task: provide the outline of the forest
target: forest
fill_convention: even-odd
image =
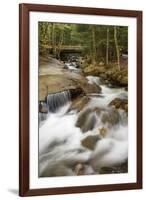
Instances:
[[[107,66],[113,62],[117,62],[117,66],[120,71],[120,67],[121,69],[120,62],[120,58],[123,54],[126,55],[128,54],[128,28],[125,26],[116,26],[96,25],[74,24],[63,24],[59,23],[39,22],[39,54],[42,55],[47,53],[51,54],[58,59],[60,59],[60,53],[63,46],[82,46],[82,56],[87,57],[88,59],[88,64],[94,64],[102,63]],[[46,52],[50,47],[51,51]]]

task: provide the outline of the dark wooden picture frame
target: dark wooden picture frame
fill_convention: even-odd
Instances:
[[[20,102],[19,106],[20,110],[19,118],[20,116],[19,127],[20,129],[19,144],[19,192],[20,196],[47,195],[51,195],[70,193],[78,193],[93,192],[106,191],[119,190],[138,189],[142,189],[142,11],[122,10],[107,9],[97,8],[75,7],[61,6],[50,5],[28,4],[19,4],[19,40],[20,47],[19,56],[20,76],[19,80],[20,96]],[[29,120],[29,13],[31,11],[60,13],[77,14],[99,15],[104,16],[129,17],[136,18],[137,22],[137,85],[137,145],[137,181],[134,183],[127,183],[102,185],[98,185],[67,187],[51,188],[37,189],[30,189],[29,182],[29,174],[30,170],[29,165],[29,125],[30,127]]]

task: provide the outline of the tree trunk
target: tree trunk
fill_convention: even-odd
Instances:
[[[115,25],[114,30],[114,37],[116,50],[117,58],[117,62],[118,68],[120,71],[120,56],[118,43],[117,36],[117,29]]]
[[[109,27],[107,27],[107,37],[106,50],[106,66],[108,66],[109,60]]]
[[[58,52],[57,52],[57,57],[60,59],[61,46],[62,47],[63,41],[64,40],[64,27],[62,27],[62,29],[60,34],[59,44],[58,44]],[[63,25],[62,25],[63,26]]]
[[[93,64],[95,64],[97,60],[97,56],[96,53],[97,55],[96,48],[96,37],[95,26],[92,26],[92,41],[93,49],[92,56],[92,60]]]
[[[52,31],[51,28],[52,30],[52,26],[53,25],[49,24],[48,37],[48,45],[51,46],[52,42]]]
[[[55,25],[56,24],[52,23],[52,47],[53,53],[56,57],[56,36],[55,29]]]
[[[44,24],[44,34],[45,46],[48,42],[48,31],[49,23],[45,23],[47,24]]]

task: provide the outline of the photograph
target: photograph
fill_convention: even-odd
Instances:
[[[129,10],[55,5],[37,4],[19,4],[19,11],[19,86],[20,102],[19,106],[20,110],[19,119],[20,134],[19,141],[19,196],[25,196],[66,194],[137,189],[142,189],[142,11],[138,10]]]
[[[38,177],[82,176],[85,175],[96,175],[100,176],[104,174],[117,174],[128,173],[128,80],[128,26],[113,25],[66,23],[39,21],[38,24],[38,125]]]

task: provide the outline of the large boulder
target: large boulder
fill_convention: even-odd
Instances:
[[[104,125],[104,123],[107,127],[111,127],[117,125],[121,120],[121,116],[119,112],[114,108],[106,108],[108,109],[103,108],[99,108],[95,107],[96,108],[89,108],[85,109],[79,113],[77,120],[75,125],[80,128],[83,133],[86,133],[88,131],[93,130],[96,126],[97,123],[101,123]],[[107,129],[104,127],[103,127],[98,130],[101,136],[105,136],[107,132]],[[100,121],[101,119],[101,122]]]
[[[117,109],[121,109],[125,111],[126,112],[128,112],[128,101],[129,100],[125,99],[116,98],[110,102],[109,105],[110,106],[112,106],[116,108]]]
[[[101,116],[101,121],[105,124],[111,125],[115,125],[119,123],[121,119],[119,112],[115,109],[108,109],[104,111]]]
[[[77,120],[75,125],[81,129],[83,133],[84,133],[90,130],[94,129],[95,126],[97,122],[96,112],[94,111],[92,110],[94,109],[86,109],[80,113]]]
[[[85,108],[85,107],[88,103],[90,99],[89,97],[85,96],[80,96],[76,98],[72,101],[72,103],[70,109],[71,110],[77,110],[79,112]]]
[[[114,85],[126,87],[128,84],[128,70],[126,69],[118,70],[117,69],[113,70],[113,73],[109,76],[108,77],[109,81]]]
[[[89,84],[87,79],[82,75],[77,74],[72,72],[67,71],[65,69],[63,73],[61,68],[60,73],[59,75],[58,68],[56,74],[55,73],[55,69],[56,71],[55,67],[52,75],[50,70],[50,74],[45,74],[47,75],[41,74],[39,76],[39,100],[44,100],[47,95],[52,93],[56,93],[69,90],[72,90],[72,92],[78,93],[80,87],[80,91],[79,94],[81,94],[81,89],[82,91],[82,93],[86,94],[93,93],[99,93],[101,92],[101,88],[95,84]]]
[[[95,93],[99,93],[101,92],[101,88],[98,85],[94,84],[89,84],[87,78],[86,79],[82,73],[77,73],[64,68],[64,64],[60,61],[57,60],[57,59],[49,57],[45,56],[47,57],[40,57],[39,64],[39,100],[42,101],[43,101],[48,94],[57,93],[68,90],[72,91],[71,94],[73,93],[77,95],[77,96],[81,94]]]
[[[40,54],[39,59],[39,64],[40,68],[44,68],[45,65],[47,68],[48,64],[50,67],[54,67],[57,68],[55,67],[63,68],[64,67],[64,63],[59,61],[59,60],[56,59],[50,56],[46,55],[41,56]]]

